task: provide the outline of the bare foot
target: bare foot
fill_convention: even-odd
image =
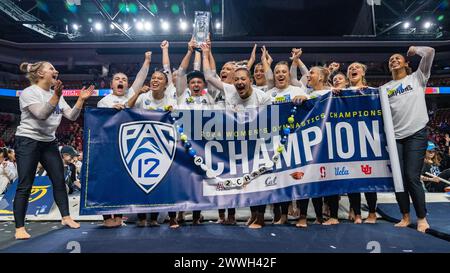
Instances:
[[[148,223],[149,227],[159,227],[160,225],[156,220],[152,220]]]
[[[328,220],[322,223],[322,225],[335,225],[339,224],[339,220],[335,218],[329,218]]]
[[[375,224],[377,220],[377,218],[376,213],[369,213],[368,218],[365,219],[364,223],[369,224]]]
[[[62,221],[61,219],[61,224],[65,226],[67,226],[73,229],[77,229],[80,228],[80,224],[74,221],[70,216],[65,216],[67,217],[63,217]]]
[[[225,218],[225,214],[219,214],[219,219],[215,222],[219,224],[224,224],[226,220]]]
[[[402,220],[398,223],[393,226],[398,227],[407,227],[411,222],[410,223],[410,218],[409,214],[403,214]]]
[[[109,218],[105,220],[104,219],[103,226],[104,226],[108,228],[117,227],[117,225],[114,220],[113,218]]]
[[[236,225],[236,220],[234,215],[228,215],[227,220],[223,223],[226,225]]]
[[[169,222],[169,226],[170,228],[175,229],[180,227],[176,219],[174,218],[170,218]]]
[[[15,235],[15,239],[18,240],[25,240],[31,238],[31,235],[27,233],[27,230],[26,232],[25,227],[19,227],[21,228],[16,228]]]
[[[362,224],[362,220],[361,215],[355,215],[354,222],[354,224]]]
[[[353,209],[350,209],[349,211],[348,220],[350,221],[354,221],[355,219],[355,215]]]
[[[147,222],[144,218],[143,220],[139,220],[136,222],[136,226],[139,227],[146,227]]]
[[[117,227],[121,227],[123,225],[123,221],[122,217],[119,217],[115,216],[114,219],[114,221]]]
[[[277,222],[273,223],[276,225],[281,225],[288,224],[288,219],[287,215],[283,214],[282,214],[280,218]]]
[[[427,229],[431,228],[430,227],[426,219],[427,218],[422,218],[417,220],[417,230],[420,232],[425,233]]]
[[[258,229],[262,228],[262,225],[255,223],[253,223],[248,226],[250,229]]]
[[[299,217],[301,218],[297,221],[296,226],[297,227],[302,228],[306,228],[307,226],[307,221],[306,217]]]

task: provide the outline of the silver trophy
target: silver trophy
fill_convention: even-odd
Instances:
[[[193,36],[199,47],[202,43],[206,43],[209,31],[210,13],[211,12],[200,11],[196,11],[195,14]]]

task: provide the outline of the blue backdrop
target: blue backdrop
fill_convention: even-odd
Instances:
[[[82,175],[81,214],[129,213],[159,211],[198,210],[221,208],[241,207],[352,192],[385,191],[394,191],[394,187],[379,96],[378,89],[367,89],[362,91],[342,91],[340,96],[335,96],[330,93],[318,98],[309,100],[296,108],[294,125],[288,143],[279,160],[269,171],[257,177],[244,187],[226,188],[227,180],[233,181],[264,166],[270,165],[271,159],[278,146],[282,128],[286,124],[294,104],[286,103],[237,112],[220,110],[201,111],[193,110],[164,112],[129,109],[124,110],[87,108],[85,113],[84,134],[84,157]],[[203,160],[204,168],[196,165],[180,139],[177,125],[182,127],[192,147]],[[209,169],[209,178],[203,169]]]

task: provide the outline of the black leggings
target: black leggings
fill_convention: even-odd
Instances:
[[[404,188],[405,192],[396,192],[396,198],[400,208],[401,213],[405,214],[410,212],[410,195],[418,218],[426,218],[426,212],[425,193],[421,182],[420,177],[425,155],[427,144],[427,132],[426,127],[405,139],[396,140],[397,147]]]
[[[323,205],[323,201],[322,197],[317,197],[319,198],[312,198],[312,200],[316,216],[317,219],[322,219],[323,217],[322,209]],[[299,208],[300,212],[300,217],[305,217],[307,216],[309,201],[309,199],[300,199],[302,200],[297,200],[297,207]]]
[[[236,209],[234,208],[229,208],[228,211],[228,216],[234,216],[236,212]],[[220,209],[218,210],[219,214],[225,214],[226,209]]]
[[[261,205],[257,206],[250,206],[250,208],[251,212],[256,213],[254,212],[262,213],[264,214],[266,209],[266,205]]]
[[[286,201],[288,202],[284,202],[274,203],[273,205],[273,209],[274,215],[277,215],[281,213],[281,215],[286,215],[288,214],[289,206],[291,203],[291,201]]]
[[[124,216],[121,214],[116,214],[112,215],[103,215],[103,219],[105,220],[110,219],[115,217],[119,217],[121,218]]]
[[[150,213],[150,220],[152,221],[156,221],[158,217],[159,213],[157,212],[153,213]],[[146,220],[147,218],[147,214],[145,213],[141,213],[137,214],[138,221],[139,220]]]
[[[68,199],[64,177],[64,169],[63,164],[56,140],[49,142],[42,142],[29,138],[20,136],[16,136],[15,141],[15,148],[18,176],[19,180],[15,196],[13,205],[15,224],[16,228],[24,227],[26,213],[38,163],[40,162],[48,174],[52,183],[54,199],[60,211],[61,217],[69,216],[69,208]]]
[[[338,219],[338,215],[339,203],[340,196],[338,195],[330,195],[332,196],[328,196],[324,197],[325,201],[328,205],[330,209],[330,217],[333,218]]]
[[[355,215],[361,215],[361,194],[359,193],[349,193],[348,196],[350,204],[350,208],[353,209]],[[377,197],[377,193],[375,192],[367,192],[365,193],[364,193],[369,209],[369,213],[375,213],[376,211]]]
[[[193,219],[199,219],[201,215],[201,211],[199,210],[195,210],[197,211],[193,211]],[[176,218],[176,212],[168,212],[169,217],[172,218]]]

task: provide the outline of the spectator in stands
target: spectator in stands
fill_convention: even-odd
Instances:
[[[66,185],[67,190],[68,188],[68,193],[71,194],[81,189],[81,185],[79,180],[77,178],[75,165],[73,163],[75,158],[79,156],[78,152],[71,146],[64,146],[61,150],[61,156],[63,161],[64,169],[64,177]]]
[[[441,164],[441,158],[436,149],[437,147],[433,142],[429,141],[428,144],[426,154],[424,161],[424,164],[422,169],[421,180],[424,184],[428,192],[444,192],[450,190],[449,185],[441,181],[439,178],[442,178],[449,181],[450,175],[450,169],[445,169],[447,170],[442,169]]]
[[[8,155],[8,160],[15,164],[16,164],[16,157],[15,150],[13,149],[8,149],[7,153]]]
[[[1,148],[0,151],[0,194],[4,193],[9,184],[13,182],[13,180],[17,178],[17,171],[15,165],[10,161],[8,159],[7,149],[5,148]]]

